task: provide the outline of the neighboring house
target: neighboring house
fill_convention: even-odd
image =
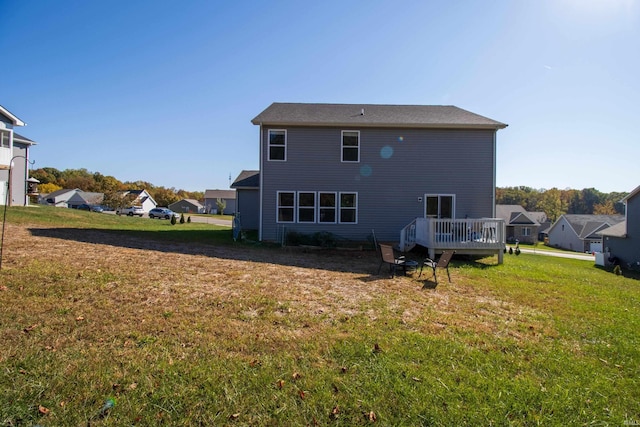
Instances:
[[[533,243],[537,242],[541,226],[546,222],[547,218],[545,212],[527,212],[521,205],[496,205],[496,213],[494,217],[504,219],[506,228],[506,241],[509,242]]]
[[[69,206],[69,201],[75,194],[82,190],[76,189],[62,189],[50,193],[45,195],[41,195],[38,200],[39,204],[43,204],[52,206],[68,208]]]
[[[640,260],[640,186],[638,186],[621,201],[625,204],[625,220],[619,223],[601,231],[600,233],[603,238],[604,251],[607,258],[612,257],[616,257],[623,267],[631,263],[637,264]]]
[[[7,205],[25,206],[29,205],[29,195],[37,195],[37,180],[29,177],[30,148],[37,143],[16,133],[13,129],[18,126],[24,126],[27,124],[0,105],[0,205]]]
[[[619,215],[598,215],[564,214],[550,228],[548,234],[548,245],[578,252],[602,252],[602,237],[599,233],[605,229],[615,225],[623,221],[625,216]]]
[[[259,186],[260,182],[260,176],[259,171],[253,170],[243,170],[238,176],[230,187],[236,190],[236,216],[239,217],[241,227],[246,230],[259,230],[260,196]]]
[[[123,197],[129,196],[136,198],[129,205],[136,206],[141,206],[145,213],[149,212],[149,211],[157,206],[156,202],[146,190],[128,190],[121,193]]]
[[[205,213],[205,208],[201,203],[196,200],[192,199],[182,199],[182,200],[168,205],[168,208],[175,212],[180,213]]]
[[[218,213],[228,215],[233,215],[236,211],[236,190],[206,190],[204,196],[204,204],[206,213]],[[226,205],[223,212],[218,212],[217,202],[218,198],[224,201]]]
[[[483,226],[471,219],[493,218],[495,213],[496,147],[497,131],[508,125],[453,106],[273,103],[251,121],[260,127],[259,238],[266,241],[284,241],[284,235],[292,231],[307,234],[326,232],[351,240],[366,241],[374,231],[379,241],[400,241],[403,249],[409,247],[402,236],[408,236],[431,251],[441,251],[444,247],[471,248],[472,244],[462,245],[480,234],[475,232],[463,237],[458,231],[466,231],[466,225]],[[491,227],[493,246],[482,247],[496,253],[504,249],[503,222],[494,220],[484,225]],[[440,242],[436,247],[434,237]]]
[[[78,190],[68,199],[67,204],[69,208],[79,208],[77,207],[84,204],[93,206],[94,205],[101,205],[104,199],[104,194],[95,192],[87,192],[80,190]]]

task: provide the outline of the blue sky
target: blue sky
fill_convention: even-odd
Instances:
[[[273,102],[310,102],[455,105],[510,125],[498,133],[497,185],[542,188],[595,188],[603,192],[630,191],[640,184],[640,0],[438,1],[293,1],[251,2],[136,0],[91,1],[51,0],[32,1],[0,0],[0,50],[2,54],[0,104],[29,124],[17,132],[38,142],[31,155],[36,167],[81,168],[126,180],[145,180],[155,185],[195,191],[226,187],[244,169],[258,169],[258,128],[249,121]]]

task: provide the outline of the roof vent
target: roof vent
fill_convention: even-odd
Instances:
[[[362,107],[360,115],[363,116],[365,115],[365,109],[363,108]]]

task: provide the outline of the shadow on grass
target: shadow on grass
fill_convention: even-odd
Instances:
[[[117,248],[138,249],[180,254],[206,256],[231,260],[260,262],[298,267],[321,269],[331,271],[361,274],[360,280],[368,282],[388,279],[391,275],[384,269],[379,271],[380,261],[374,249],[366,250],[313,249],[300,247],[281,247],[277,245],[254,242],[234,242],[231,230],[174,230],[168,231],[116,230],[93,228],[57,228],[29,228],[30,233],[34,236],[67,240],[92,244],[108,245]],[[465,257],[457,259],[452,264],[472,264],[480,268],[491,267],[483,263],[473,262]],[[435,289],[436,285],[433,279],[421,280],[414,278],[418,282],[423,282],[423,289]],[[418,263],[423,261],[422,253],[410,254]]]

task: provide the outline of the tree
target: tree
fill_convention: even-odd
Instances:
[[[45,183],[43,184],[38,184],[38,189],[40,194],[48,194],[61,189],[63,188],[59,186],[54,183]]]
[[[218,211],[218,212],[221,216],[223,214],[226,207],[226,202],[224,199],[218,198],[216,200],[216,204]]]
[[[613,215],[617,214],[614,204],[611,200],[607,200],[609,201],[606,201],[602,204],[598,204],[594,205],[594,209],[593,213],[595,214],[602,215]]]
[[[545,192],[540,203],[540,208],[544,211],[551,222],[555,222],[560,216],[566,212],[566,204],[563,204],[561,197],[561,191],[555,188],[545,191]]]

